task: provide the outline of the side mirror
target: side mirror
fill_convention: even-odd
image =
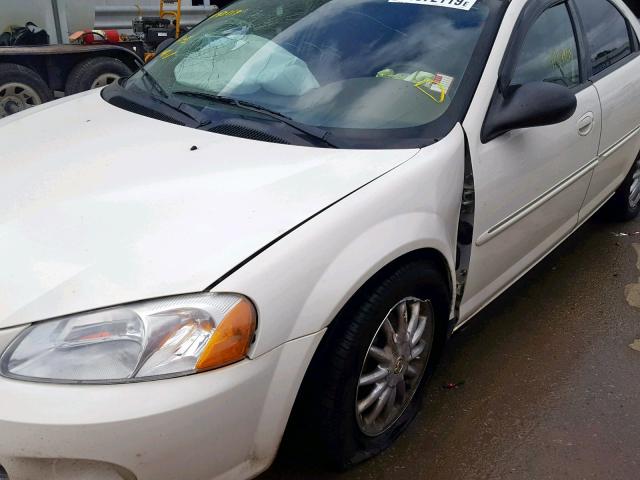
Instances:
[[[482,131],[482,142],[486,143],[510,131],[525,128],[544,126],[557,124],[567,120],[573,116],[577,108],[577,98],[571,90],[563,86],[546,82],[535,82],[512,88],[503,96],[498,92],[495,96],[484,124]]]

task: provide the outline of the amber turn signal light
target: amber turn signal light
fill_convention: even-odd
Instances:
[[[203,371],[217,368],[237,362],[245,358],[253,338],[256,326],[256,310],[249,300],[242,298],[225,316],[217,327],[209,340],[196,365],[196,370]]]

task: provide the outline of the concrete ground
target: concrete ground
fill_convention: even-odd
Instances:
[[[640,231],[640,222],[613,224],[596,218],[590,221],[549,257],[453,337],[447,348],[441,365],[425,393],[423,409],[409,429],[393,447],[378,457],[346,473],[338,474],[298,465],[282,457],[260,480],[284,479],[355,480],[412,479],[640,479],[640,352],[630,347],[640,336],[640,277],[639,267],[640,235],[617,236],[613,233]],[[448,389],[443,385],[462,383],[458,388]]]

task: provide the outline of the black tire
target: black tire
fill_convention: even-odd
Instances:
[[[0,118],[24,109],[47,102],[53,99],[53,94],[43,79],[33,70],[18,64],[6,63],[0,63]],[[30,94],[24,97],[20,96],[13,100],[14,94],[9,92],[8,88],[13,84],[12,91],[13,93],[16,84],[21,84],[28,87]],[[24,90],[22,91],[18,88],[16,95],[24,95]]]
[[[632,187],[636,181],[640,182],[640,156],[639,154],[630,171],[625,179],[612,198],[610,199],[605,208],[606,213],[609,219],[616,221],[626,222],[636,219],[640,213],[640,199],[634,198]],[[640,186],[640,183],[635,184]]]
[[[65,87],[65,94],[70,95],[89,90],[95,87],[95,82],[103,76],[108,76],[112,82],[115,78],[128,77],[133,73],[128,66],[121,61],[117,59],[109,57],[98,57],[82,61],[75,66],[69,75]]]
[[[332,325],[323,340],[306,376],[294,410],[283,448],[299,456],[303,456],[341,470],[351,467],[385,450],[406,429],[417,413],[421,404],[421,389],[432,374],[445,342],[449,309],[449,297],[447,283],[440,271],[424,261],[416,261],[396,267],[359,294],[350,305]],[[434,314],[434,326],[433,345],[423,376],[409,404],[399,418],[384,431],[376,436],[366,435],[359,425],[356,410],[356,398],[358,383],[369,347],[385,317],[398,302],[408,296],[431,301]]]

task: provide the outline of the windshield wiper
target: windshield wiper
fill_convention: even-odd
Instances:
[[[135,57],[135,61],[139,68],[139,69],[143,74],[143,78],[145,78],[151,85],[163,98],[167,99],[171,98],[168,92],[146,68],[143,62]]]
[[[338,148],[334,144],[327,140],[330,133],[320,128],[302,124],[283,114],[258,104],[223,96],[201,92],[185,91],[175,91],[173,94],[193,97],[234,106],[241,109],[247,110],[266,115],[322,142],[330,148]]]
[[[165,88],[161,84],[146,68],[144,64],[140,60],[136,58],[135,61],[143,75],[142,78],[147,80],[153,89],[160,94],[161,98],[151,95],[153,99],[173,109],[186,116],[197,123],[197,128],[207,125],[212,122],[208,118],[204,117],[198,110],[185,103],[175,100]]]

